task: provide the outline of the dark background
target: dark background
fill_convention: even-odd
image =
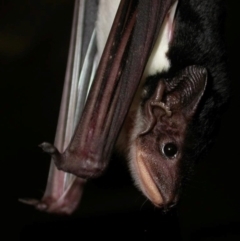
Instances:
[[[240,222],[238,218],[240,214],[239,173],[239,102],[239,81],[238,77],[239,67],[239,11],[235,1],[227,0],[226,38],[229,54],[230,79],[232,83],[232,97],[230,105],[223,117],[220,131],[216,142],[209,154],[196,168],[195,174],[188,187],[183,194],[182,199],[178,207],[170,212],[165,214],[153,207],[134,187],[124,164],[120,160],[113,161],[105,175],[101,178],[93,181],[87,185],[80,208],[72,217],[61,217],[40,212],[29,206],[17,202],[18,197],[27,197],[40,198],[44,191],[47,177],[49,162],[49,157],[43,153],[37,145],[43,141],[53,142],[57,120],[66,64],[73,9],[73,1],[68,0],[2,1],[0,3],[0,56],[2,105],[1,110],[2,129],[1,140],[1,172],[3,179],[1,187],[2,192],[1,199],[3,203],[1,211],[1,218],[4,224],[2,230],[7,232],[9,240],[44,240],[47,236],[57,240],[83,240],[100,237],[105,238],[126,237],[127,233],[136,238],[152,240],[154,236],[161,241],[171,237],[177,240],[240,240]]]

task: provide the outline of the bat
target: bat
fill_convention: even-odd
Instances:
[[[194,165],[203,155],[212,144],[221,114],[229,97],[229,83],[227,73],[226,56],[223,35],[224,0],[169,0],[165,1],[155,0],[90,1],[76,0],[74,10],[74,17],[69,55],[58,125],[54,145],[45,142],[40,145],[44,151],[51,155],[52,159],[46,191],[41,201],[30,199],[21,201],[35,206],[37,209],[49,212],[70,214],[76,209],[81,198],[83,189],[87,180],[102,175],[108,165],[110,157],[115,147],[122,151],[128,160],[131,172],[136,184],[146,197],[156,206],[166,210],[176,205],[183,186]],[[107,16],[115,21],[103,19]]]

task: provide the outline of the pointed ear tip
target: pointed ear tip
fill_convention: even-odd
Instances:
[[[203,66],[193,65],[192,68],[193,72],[197,71],[195,72],[199,74],[197,75],[201,75],[198,77],[202,76],[200,77],[204,80],[205,86],[207,82],[208,72],[207,68]]]
[[[208,75],[208,71],[206,67],[202,66],[201,65],[200,71],[202,75],[207,76]]]
[[[201,72],[203,75],[207,75],[208,71],[206,70],[208,69],[202,66],[201,68]]]

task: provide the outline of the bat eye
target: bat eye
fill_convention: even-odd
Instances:
[[[178,152],[178,148],[177,148],[176,144],[172,143],[168,143],[164,145],[163,150],[163,154],[168,157],[170,158],[174,157],[177,153]]]

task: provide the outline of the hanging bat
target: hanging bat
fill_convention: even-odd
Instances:
[[[41,210],[58,213],[72,213],[78,205],[86,180],[102,175],[107,166],[114,147],[121,150],[129,161],[130,169],[136,184],[143,193],[155,206],[168,209],[177,203],[183,185],[195,162],[201,158],[212,142],[221,112],[228,99],[228,84],[225,47],[223,37],[224,0],[151,0],[93,1],[76,0],[68,63],[57,131],[54,145],[44,143],[40,145],[44,151],[51,155],[52,159],[46,191],[41,201],[33,200],[22,200],[23,202],[34,205]]]

